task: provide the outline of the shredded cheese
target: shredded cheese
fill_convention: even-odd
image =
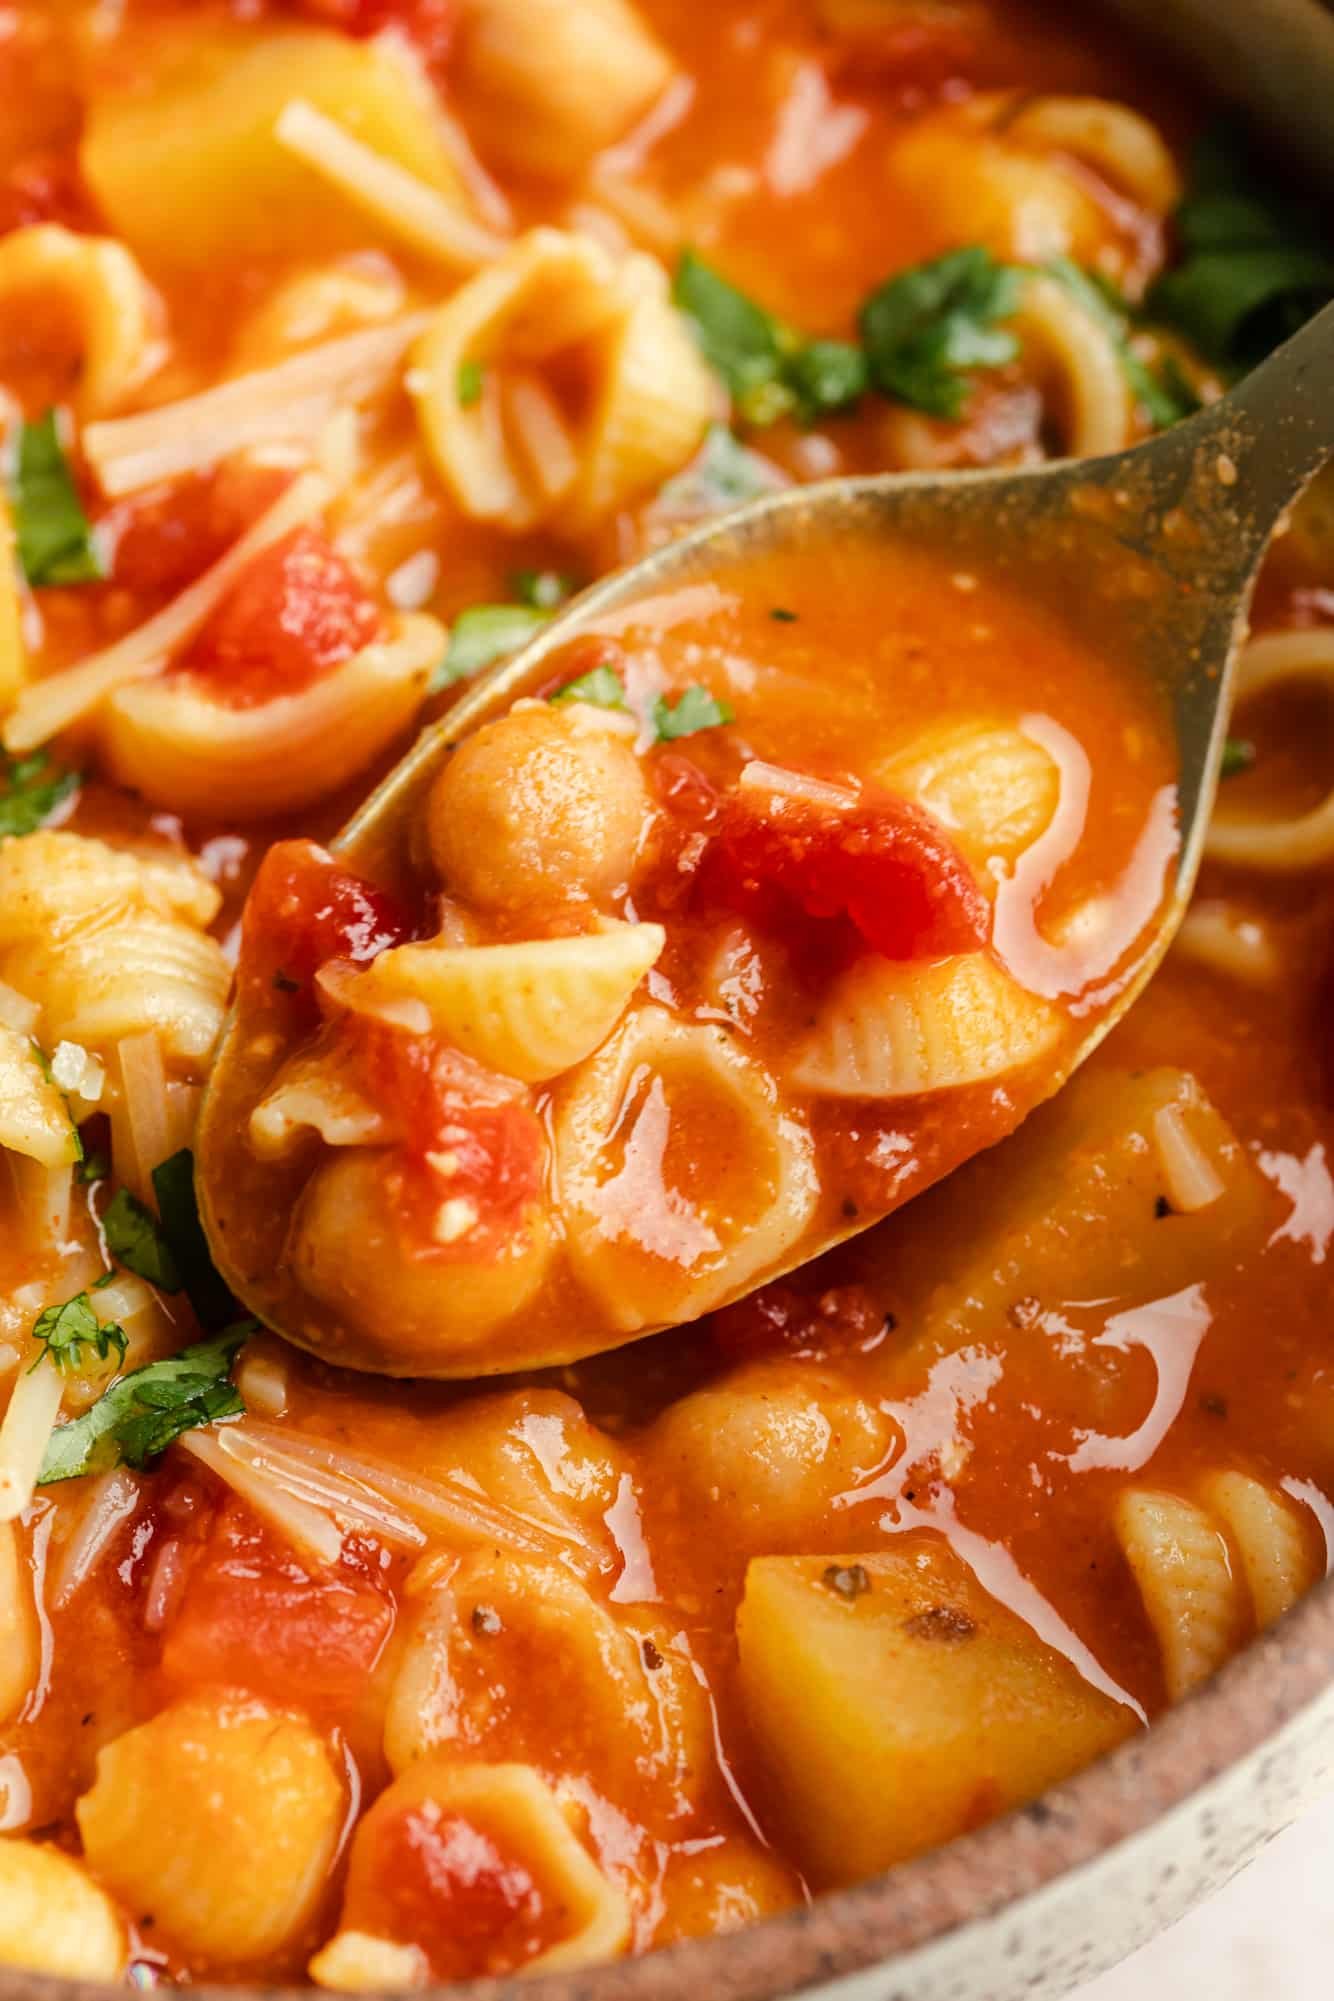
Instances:
[[[199,631],[240,573],[263,550],[322,511],[332,495],[326,481],[312,472],[298,476],[232,547],[171,603],[117,643],[71,668],[26,685],[3,727],[4,748],[15,754],[27,753],[96,710],[115,690],[160,672],[174,654]]]
[[[43,1360],[44,1350],[35,1346],[23,1355],[8,1407],[0,1427],[0,1523],[16,1520],[31,1502],[45,1451],[59,1415],[64,1385],[60,1371]]]
[[[350,200],[392,230],[412,248],[455,269],[471,271],[499,256],[507,246],[505,239],[480,225],[436,189],[365,143],[306,100],[290,100],[277,119],[273,132],[280,144],[320,174]]]
[[[367,403],[394,385],[405,354],[431,320],[430,313],[417,313],[310,347],[266,369],[250,372],[197,395],[130,417],[87,425],[82,435],[83,449],[105,495],[115,498],[205,467],[247,446],[301,443],[317,449],[329,419],[348,406]]]

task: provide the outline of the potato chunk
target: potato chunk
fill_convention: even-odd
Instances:
[[[888,1553],[832,1559],[825,1556],[757,1559],[751,1563],[738,1623],[742,1696],[770,1789],[771,1804],[800,1864],[820,1887],[852,1883],[948,1839],[1034,1796],[1113,1746],[1135,1727],[1133,1713],[1083,1681],[1077,1671],[985,1592],[959,1558],[930,1538],[908,1538]]]
[[[77,1804],[77,1817],[88,1860],[139,1920],[151,1915],[160,1934],[195,1961],[232,1966],[261,1960],[289,1945],[306,1927],[324,1887],[346,1812],[345,1793],[324,1743],[306,1722],[246,1697],[223,1694],[180,1701],[106,1745],[98,1759],[96,1784]]]
[[[386,40],[362,41],[314,28],[264,32],[192,23],[178,29],[158,21],[136,49],[136,89],[127,91],[112,80],[91,102],[80,159],[86,179],[118,235],[152,261],[179,268],[247,254],[317,251],[365,240],[365,221],[317,174],[286,151],[274,136],[274,123],[287,102],[300,97],[346,126],[363,142],[441,190],[454,186],[454,177],[436,132],[430,87],[403,49]]]

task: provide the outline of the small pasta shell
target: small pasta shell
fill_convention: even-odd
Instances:
[[[1243,1637],[1246,1611],[1242,1586],[1233,1574],[1226,1542],[1207,1514],[1194,1504],[1172,1493],[1130,1488],[1120,1495],[1114,1509],[1114,1525],[1158,1642],[1168,1698],[1176,1701],[1212,1674],[1228,1659]]]
[[[603,931],[571,937],[461,948],[430,944],[406,945],[385,951],[341,991],[348,1004],[356,1009],[361,996],[374,1007],[403,1000],[419,1000],[428,1009],[432,1029],[477,1062],[528,1083],[542,1082],[572,1068],[599,1047],[621,1018],[635,990],[665,946],[665,931],[657,924],[609,923]]]
[[[1116,452],[1133,442],[1137,431],[1137,404],[1122,357],[1111,334],[1064,285],[1054,278],[1034,276],[1025,281],[1021,302],[1011,324],[1024,344],[1026,358],[1048,376],[1047,395],[1063,424],[1065,454],[1073,457],[1100,456]]]
[[[593,367],[600,385],[582,437],[582,466],[561,510],[562,525],[575,535],[604,519],[680,470],[700,447],[715,409],[714,381],[684,320],[669,301],[663,269],[650,257],[638,255],[628,260],[622,280],[628,292],[639,294],[623,318],[608,331]]]
[[[220,1032],[230,981],[230,969],[217,941],[176,920],[143,911],[103,928],[76,935],[55,951],[34,942],[6,953],[5,972],[17,987],[42,1001],[45,1038],[78,1042],[105,1056],[121,1039],[156,1030],[165,1055],[190,1068],[204,1064]]]
[[[99,1876],[137,1913],[151,1913],[161,1931],[179,1950],[206,1964],[247,1964],[269,1957],[297,1938],[307,1925],[324,1888],[346,1813],[345,1791],[322,1740],[305,1721],[244,1697],[222,1694],[181,1700],[108,1744],[98,1756],[96,1782],[75,1808],[86,1855]]]
[[[82,362],[78,406],[81,416],[94,417],[116,404],[156,363],[156,301],[130,252],[112,239],[77,234],[56,223],[39,223],[14,231],[0,240],[0,317],[19,325],[35,299],[57,297],[67,313]]]
[[[1334,794],[1334,789],[1306,811],[1257,813],[1227,802],[1216,809],[1207,833],[1205,853],[1211,860],[1277,874],[1299,872],[1328,863],[1334,856]],[[1284,686],[1334,690],[1334,630],[1315,628],[1267,633],[1247,643],[1239,658],[1235,699],[1237,704]]]
[[[0,1147],[50,1167],[72,1164],[79,1156],[75,1130],[61,1092],[45,1074],[31,1039],[0,1023]]]
[[[116,1981],[123,1973],[127,1956],[126,1930],[110,1899],[92,1881],[79,1862],[53,1848],[13,1837],[0,1839],[0,1964],[76,1980]]]
[[[1048,753],[1019,729],[1006,723],[979,718],[941,724],[917,736],[883,762],[874,773],[879,784],[923,806],[945,825],[976,870],[980,888],[994,893],[995,879],[986,865],[995,858],[1010,864],[1047,829],[1059,801],[1060,771]]]
[[[522,1764],[460,1764],[441,1757],[416,1761],[383,1792],[359,1825],[352,1844],[340,1937],[344,1928],[377,1937],[388,1926],[382,1891],[381,1842],[403,1815],[420,1814],[427,1825],[441,1817],[459,1817],[480,1831],[530,1875],[549,1921],[559,1920],[559,1935],[539,1952],[518,1962],[526,1974],[597,1965],[620,1955],[630,1941],[630,1912],[625,1899],[574,1833],[550,1789],[534,1769]],[[312,1977],[323,1984],[323,1954],[311,1964]],[[453,1965],[433,1970],[448,1976],[473,1969]],[[425,1946],[430,1942],[405,1938],[394,1943]]]
[[[1074,157],[1086,163],[1152,213],[1165,217],[1178,203],[1182,191],[1180,175],[1172,155],[1154,123],[1128,106],[1098,97],[1042,95],[1022,99],[1017,109],[1004,115],[1003,133],[1009,142]]]
[[[431,671],[445,653],[445,630],[429,615],[400,618],[391,637],[369,645],[304,689],[245,708],[232,708],[211,699],[204,684],[187,673],[131,684],[108,699],[101,720],[102,743],[111,775],[156,805],[233,819],[258,819],[308,806],[333,793],[373,762],[410,724],[424,698]]]
[[[251,1114],[248,1129],[252,1149],[261,1159],[279,1159],[290,1153],[305,1134],[315,1133],[330,1147],[386,1145],[391,1135],[382,1112],[363,1095],[360,1061],[336,1039],[330,1044],[299,1052],[285,1063],[267,1092]]]
[[[1237,1470],[1214,1472],[1201,1483],[1201,1497],[1224,1524],[1237,1553],[1252,1602],[1257,1625],[1263,1630],[1288,1611],[1316,1581],[1321,1569],[1309,1534],[1292,1503],[1279,1493]]]
[[[673,64],[628,0],[468,0],[458,64],[459,93],[484,150],[502,165],[525,174],[562,178],[577,176],[597,154],[623,134],[670,82]]]
[[[72,930],[142,907],[177,917],[202,930],[215,916],[221,901],[217,888],[185,857],[136,855],[89,837],[62,831],[43,830],[0,844],[0,950],[19,942],[58,942]]]
[[[682,1022],[654,1004],[633,1010],[610,1041],[572,1075],[557,1097],[555,1131],[557,1173],[571,1258],[581,1277],[626,1332],[699,1315],[728,1295],[778,1267],[802,1235],[814,1209],[817,1194],[810,1136],[802,1122],[782,1112],[773,1079],[725,1028]],[[666,1146],[673,1095],[678,1091],[711,1109],[709,1171],[697,1181],[673,1172]]]
[[[897,963],[871,957],[858,961],[836,982],[825,1003],[816,1030],[797,1049],[788,1073],[791,1083],[824,1097],[893,1099],[987,1081],[1027,1067],[1051,1049],[1060,1034],[1064,1019],[1054,1007],[1023,990],[987,953],[978,952],[937,961]]]

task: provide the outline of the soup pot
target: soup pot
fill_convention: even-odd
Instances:
[[[1126,1955],[1229,1879],[1334,1779],[1334,1581],[1332,1577],[1214,1678],[1141,1735],[1038,1801],[881,1877],[745,1931],[588,1971],[527,1980],[487,1980],[450,1988],[449,2001],[752,2001],[1002,2001],[1062,1995]],[[1110,8],[1149,50],[1156,45],[1247,118],[1302,182],[1334,196],[1334,14],[1319,0],[1110,0]],[[103,1988],[6,1970],[0,1974],[0,2001],[96,2001]],[[237,1988],[195,1989],[197,2001],[235,2001]]]

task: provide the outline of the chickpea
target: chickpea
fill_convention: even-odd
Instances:
[[[428,804],[427,833],[432,862],[450,893],[486,910],[510,909],[541,901],[604,896],[630,875],[650,810],[643,775],[633,749],[622,736],[577,711],[536,703],[521,705],[462,742],[435,783]]]

